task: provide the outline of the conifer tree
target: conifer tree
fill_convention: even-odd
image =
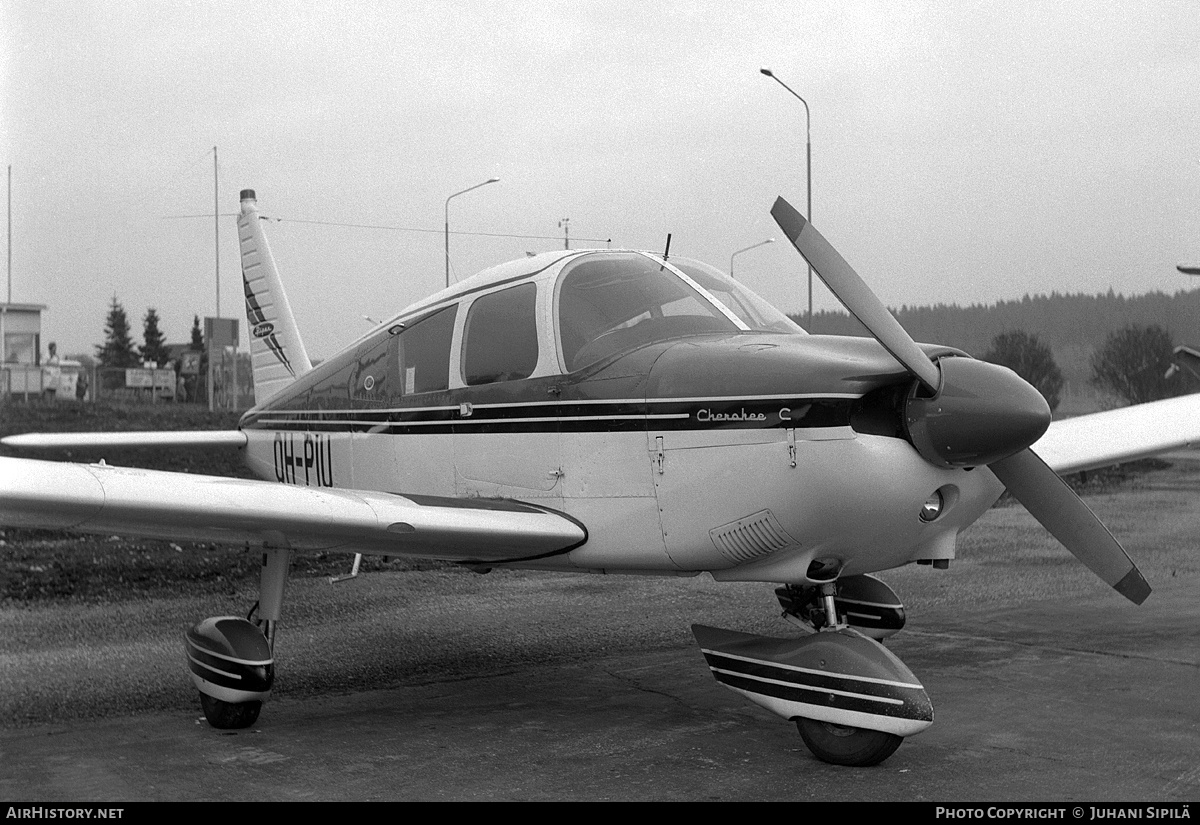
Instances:
[[[203,335],[198,315],[195,315],[193,325],[191,332],[191,338],[190,349],[197,351],[203,351],[204,347]]]
[[[143,331],[144,343],[139,349],[141,360],[156,362],[160,367],[164,367],[170,357],[163,334],[159,329],[159,318],[154,307],[148,309],[143,322]]]
[[[125,311],[114,294],[105,325],[105,343],[96,347],[97,359],[102,367],[133,367],[139,365],[139,359],[130,335],[130,328]]]

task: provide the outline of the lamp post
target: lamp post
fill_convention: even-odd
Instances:
[[[1177,269],[1182,273],[1195,276],[1200,276],[1200,266],[1186,265],[1180,264],[1182,265],[1177,265]]]
[[[770,238],[763,241],[736,251],[731,256],[729,274],[733,279],[734,259],[736,255],[764,245],[769,244],[774,242],[774,238]]]
[[[811,151],[811,121],[809,107],[806,101],[773,73],[771,69],[764,67],[759,70],[764,75],[774,80],[803,104],[806,116],[806,143],[807,165],[806,179],[807,199],[807,219],[812,222]],[[811,333],[813,311],[812,266],[808,266],[808,329]]]
[[[499,178],[493,177],[483,182],[450,195],[446,200],[445,207],[445,285],[447,289],[450,285],[449,264],[449,221],[448,214],[450,200],[456,197],[486,185],[498,182]]]

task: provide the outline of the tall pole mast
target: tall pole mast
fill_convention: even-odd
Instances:
[[[8,186],[7,187],[7,303],[12,304],[12,213],[11,200],[12,180],[12,169],[10,164],[7,169]]]
[[[449,243],[449,208],[450,200],[458,196],[482,187],[499,181],[499,178],[493,177],[483,182],[453,194],[446,199],[444,212],[445,240],[445,285],[447,289],[450,284]]]
[[[217,147],[213,146],[214,156],[214,226],[215,260],[216,304],[216,317],[221,317],[220,302],[220,277],[219,254],[219,203],[218,180]]]
[[[807,219],[811,224],[812,220],[811,128],[811,120],[809,106],[806,100],[798,94],[785,83],[773,74],[772,70],[764,67],[760,69],[760,73],[774,80],[803,104],[806,116],[806,161]],[[810,263],[808,269],[808,298],[807,331],[812,332],[813,308],[813,270]]]

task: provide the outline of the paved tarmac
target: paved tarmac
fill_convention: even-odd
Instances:
[[[0,730],[0,799],[42,802],[168,800],[800,800],[1179,802],[1200,800],[1200,604],[1194,585],[1161,583],[1148,603],[1135,608],[1109,592],[1059,605],[1052,601],[965,616],[950,607],[927,611],[889,644],[925,685],[935,704],[936,723],[877,768],[856,769],[827,766],[810,756],[793,726],[715,684],[695,647],[645,653],[624,651],[589,662],[538,666],[480,677],[311,699],[280,698],[267,705],[256,729],[235,734],[213,731],[195,710]]]

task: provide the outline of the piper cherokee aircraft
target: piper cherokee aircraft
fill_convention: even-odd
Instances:
[[[1173,354],[1173,363],[1172,367],[1168,372],[1168,376],[1180,368],[1185,369],[1190,373],[1200,379],[1200,352],[1194,348],[1184,345],[1174,347]]]
[[[154,446],[238,449],[263,482],[0,457],[0,524],[249,545],[264,551],[259,602],[247,617],[208,618],[186,633],[187,662],[209,723],[220,728],[253,725],[274,684],[274,645],[290,556],[313,551],[441,558],[470,567],[712,576],[715,580],[773,582],[785,616],[804,631],[798,638],[769,638],[696,625],[693,632],[717,681],[796,724],[816,757],[837,764],[874,765],[933,722],[932,704],[921,682],[879,641],[903,627],[904,605],[873,573],[916,562],[943,568],[955,557],[956,538],[1008,489],[1063,544],[1117,591],[1140,604],[1150,587],[1120,545],[1057,474],[1110,464],[1200,440],[1200,395],[1053,423],[1042,395],[1010,371],[949,347],[915,343],[832,246],[781,197],[771,212],[793,244],[874,338],[810,335],[743,286],[705,263],[636,251],[558,250],[494,267],[409,307],[315,368],[311,366],[270,251],[253,190],[244,190],[238,224],[257,404],[232,432],[21,435],[3,441],[16,448]]]

